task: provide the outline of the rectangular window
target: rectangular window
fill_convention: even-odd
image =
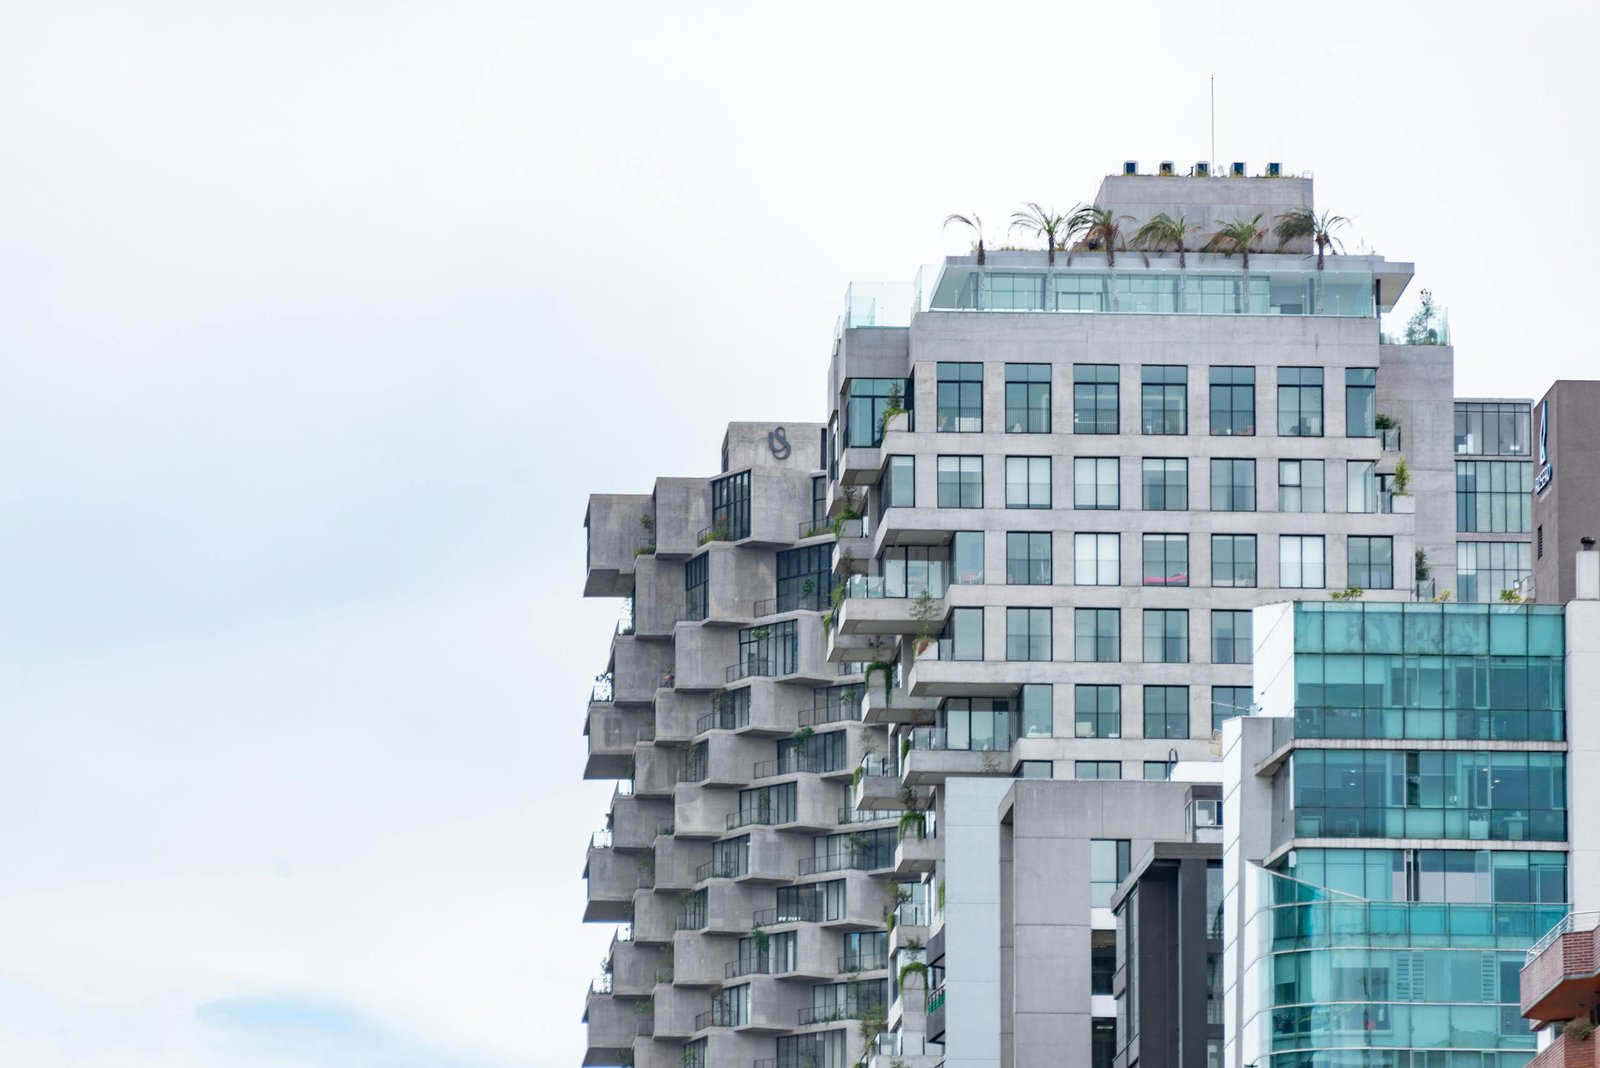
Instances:
[[[1346,436],[1351,437],[1376,437],[1375,384],[1376,386],[1376,368],[1347,368],[1345,372],[1346,388],[1345,394],[1346,412]]]
[[[1454,406],[1455,454],[1473,456],[1518,456],[1526,458],[1531,457],[1531,431],[1532,411],[1529,402],[1493,403],[1457,401]]]
[[[1119,390],[1117,365],[1077,364],[1074,368],[1073,402],[1074,434],[1119,434]]]
[[[1393,537],[1374,537],[1352,536],[1348,540],[1348,586],[1363,589],[1394,589]]]
[[[1252,664],[1252,613],[1247,610],[1213,610],[1211,614],[1212,624],[1212,661],[1217,664]]]
[[[1007,558],[1007,583],[1015,585],[1026,584],[1052,584],[1052,535],[1047,532],[1010,532],[1006,534]]]
[[[877,447],[882,444],[884,413],[891,408],[910,408],[909,379],[852,379],[848,386],[845,440],[846,447]]]
[[[750,495],[750,471],[743,472],[711,481],[712,523],[708,540],[738,540],[750,537],[751,524]]]
[[[1210,433],[1215,436],[1253,436],[1255,432],[1255,367],[1211,367],[1210,372]]]
[[[1376,474],[1376,464],[1372,461],[1347,461],[1346,488],[1347,492],[1346,511],[1350,513],[1376,513],[1378,509],[1378,482]]]
[[[1080,685],[1075,686],[1075,736],[1079,738],[1121,738],[1121,716],[1120,687],[1113,685]]]
[[[1025,457],[1007,456],[1005,460],[1005,507],[1010,508],[1026,508],[1045,509],[1051,507],[1051,457]]]
[[[1323,368],[1307,368],[1280,367],[1278,371],[1278,432],[1280,436],[1298,436],[1323,437]]]
[[[1279,535],[1280,559],[1279,587],[1287,589],[1325,589],[1325,571],[1324,538],[1320,536]]]
[[[888,460],[884,479],[882,504],[883,508],[900,507],[915,507],[915,456],[890,456]]]
[[[1256,467],[1254,459],[1212,459],[1210,463],[1211,489],[1211,510],[1216,511],[1229,511],[1252,512],[1256,510]]]
[[[938,432],[982,432],[982,364],[941,362],[937,364],[936,427]]]
[[[1248,714],[1253,703],[1251,688],[1247,686],[1213,686],[1212,690],[1211,707],[1211,730],[1215,732],[1221,729],[1222,723],[1235,716]]]
[[[1189,690],[1187,686],[1144,686],[1144,734],[1146,738],[1180,739],[1189,738]]]
[[[1013,776],[1020,779],[1053,779],[1053,763],[1048,760],[1019,760]]]
[[[1481,602],[1498,601],[1503,591],[1516,589],[1517,583],[1531,574],[1531,546],[1525,542],[1482,542],[1457,542],[1457,598],[1462,601]]]
[[[1189,574],[1188,536],[1183,534],[1143,534],[1143,586],[1189,586]]]
[[[1459,532],[1525,533],[1531,529],[1531,505],[1533,485],[1533,464],[1525,461],[1480,460],[1455,462],[1457,528]]]
[[[1143,658],[1146,663],[1187,663],[1189,659],[1189,620],[1187,610],[1145,609],[1143,613]]]
[[[978,698],[947,698],[941,710],[940,720],[945,729],[945,747],[952,750],[993,751],[1010,749],[1013,743],[1014,714],[1009,701],[1004,699]]]
[[[812,501],[811,526],[814,531],[822,531],[828,527],[827,506],[827,491],[828,477],[824,475],[820,475],[812,477]],[[826,466],[825,460],[822,466]]]
[[[952,583],[957,584],[984,584],[984,531],[961,531],[953,534],[952,545],[953,574]]]
[[[981,508],[983,493],[982,456],[938,456],[937,461],[937,503],[939,508]]]
[[[1007,363],[1006,367],[1005,402],[1005,425],[1007,433],[1051,433],[1051,366],[1047,364],[1025,364]]]
[[[1051,610],[1047,608],[1007,608],[1006,659],[1012,661],[1047,661],[1051,659]]]
[[[727,681],[731,682],[747,676],[771,677],[792,674],[797,670],[797,624],[794,618],[759,627],[743,628],[738,631],[738,664],[728,669]]]
[[[1144,458],[1142,462],[1142,507],[1146,510],[1170,510],[1185,511],[1188,507],[1188,460],[1183,458]]]
[[[1180,365],[1144,365],[1141,370],[1141,413],[1142,433],[1148,435],[1187,435],[1187,367]]]
[[[1116,608],[1076,608],[1075,613],[1075,659],[1079,662],[1120,662],[1120,610]]]
[[[1169,781],[1173,765],[1166,761],[1143,761],[1143,778],[1147,781]]]
[[[1053,733],[1053,687],[1048,684],[1028,684],[1021,687],[1020,708],[1020,719],[1017,733],[1018,737],[1029,738],[1051,737]]]
[[[1212,587],[1253,588],[1257,586],[1257,551],[1255,535],[1211,535]]]
[[[1120,584],[1120,536],[1115,533],[1079,533],[1074,535],[1074,581],[1076,585],[1092,585],[1115,586]]]
[[[706,619],[708,607],[709,551],[690,559],[685,566],[685,619],[691,621]]]
[[[1108,907],[1118,885],[1127,878],[1131,865],[1131,842],[1127,840],[1095,840],[1090,841],[1091,907]]]
[[[1323,513],[1325,509],[1324,482],[1324,462],[1320,460],[1280,460],[1278,465],[1279,477],[1279,511],[1297,513]]]
[[[821,611],[828,607],[829,593],[832,587],[832,544],[823,544],[791,550],[783,550],[776,553],[776,592],[775,613],[798,610]]]
[[[1119,477],[1119,461],[1115,458],[1076,457],[1074,461],[1074,507],[1078,509],[1097,510],[1116,509],[1120,507]]]
[[[1087,761],[1081,760],[1074,762],[1074,778],[1080,780],[1121,780],[1121,766],[1119,761]]]
[[[951,618],[945,636],[950,643],[951,659],[955,660],[976,661],[984,659],[983,608],[955,608],[950,611]]]

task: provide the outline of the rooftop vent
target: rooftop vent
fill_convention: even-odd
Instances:
[[[1208,177],[1210,173],[1209,161],[1197,161],[1192,171],[1192,175],[1196,177]]]
[[[1137,175],[1138,171],[1137,161],[1133,160],[1126,160],[1123,165],[1123,175],[1128,176]]]
[[[1173,176],[1175,172],[1175,166],[1173,161],[1169,160],[1163,160],[1159,165],[1159,174],[1163,176]]]
[[[1267,165],[1266,177],[1277,178],[1282,176],[1282,164],[1279,162],[1269,162]]]
[[[1236,161],[1231,164],[1231,175],[1234,177],[1245,177],[1246,173],[1246,166],[1244,162]]]

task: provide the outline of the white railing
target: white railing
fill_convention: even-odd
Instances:
[[[1570,913],[1541,938],[1527,951],[1525,962],[1530,963],[1542,952],[1549,947],[1564,934],[1593,930],[1600,927],[1600,912],[1586,912],[1582,913]]]

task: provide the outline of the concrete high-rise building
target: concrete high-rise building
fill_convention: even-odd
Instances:
[[[1538,403],[1530,419],[1534,436],[1530,469],[1532,474],[1533,580],[1530,591],[1536,600],[1561,604],[1575,597],[1574,563],[1584,538],[1600,539],[1600,481],[1587,466],[1600,432],[1600,382],[1558,380]]]
[[[1218,728],[1262,701],[1252,670],[1257,605],[1357,589],[1366,603],[1458,595],[1492,601],[1527,573],[1528,519],[1474,502],[1466,518],[1449,333],[1431,307],[1386,336],[1379,324],[1411,282],[1412,265],[1369,254],[1317,257],[1306,240],[1243,258],[1155,248],[1109,256],[1102,240],[1057,253],[998,252],[950,258],[905,287],[853,284],[833,341],[824,413],[815,424],[733,423],[715,476],[657,479],[653,493],[591,499],[586,595],[632,598],[589,713],[590,776],[622,783],[587,859],[591,920],[625,924],[587,1004],[588,1064],[697,1064],[837,1068],[866,1057],[913,1066],[1023,1066],[1045,1047],[1069,1063],[1109,1064],[1125,1044],[1100,975],[1114,936],[1110,894],[1151,844],[1179,836],[1205,791],[1167,780],[1177,765],[1216,761]],[[1190,178],[1131,174],[1106,178],[1096,199],[1131,232],[1160,212],[1202,229],[1258,215],[1261,228],[1313,201],[1309,178]],[[1003,941],[997,902],[1044,899],[1004,857],[1055,805],[1012,779],[1072,779],[1076,828],[1039,936]],[[1476,477],[1505,504],[1505,470]],[[1472,546],[1520,544],[1508,560]]]

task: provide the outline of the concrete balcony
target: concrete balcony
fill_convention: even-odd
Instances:
[[[658,691],[655,701],[655,720],[656,742],[663,745],[686,743],[695,739],[697,721],[706,712],[707,702],[704,695],[692,692],[677,693],[675,689]]]
[[[960,660],[943,658],[949,656],[949,642],[941,641],[930,646],[903,674],[903,685],[907,693],[914,698],[958,696],[1007,696],[1021,683],[1042,682],[1059,677],[1060,665],[1050,662],[1012,662],[988,660]]]
[[[738,645],[737,632],[731,629],[695,626],[679,628],[674,641],[677,668],[673,686],[676,690],[697,693],[709,693],[724,688],[726,665],[737,658]]]
[[[673,810],[670,801],[649,799],[636,795],[621,794],[614,797],[611,812],[613,847],[619,850],[650,850],[654,848],[658,825],[672,820]]]
[[[653,1035],[656,1040],[685,1041],[695,1034],[695,1017],[705,1008],[706,996],[704,989],[678,986],[674,984],[658,986],[654,999]]]
[[[675,1042],[663,1041],[642,1041],[636,1047],[633,1063],[636,1068],[683,1068],[682,1046]]]
[[[674,795],[674,833],[677,838],[709,840],[723,837],[726,833],[726,813],[737,805],[737,792],[732,789],[709,789],[696,784],[685,783],[679,785]]]
[[[951,776],[977,776],[1009,773],[1011,766],[1010,750],[956,750],[911,748],[902,762],[902,782],[908,786],[918,787],[939,784]]]
[[[633,592],[632,618],[635,637],[660,640],[670,639],[682,613],[684,581],[682,565],[676,562],[662,560],[652,555],[639,557],[635,565],[635,578]]]
[[[840,804],[843,796],[838,785],[808,776],[799,776],[796,780],[796,805],[793,813],[776,814],[770,806],[734,810],[728,814],[726,822],[727,830],[731,833],[745,827],[770,827],[777,831],[804,834],[824,833],[837,827]]]
[[[1586,1018],[1600,993],[1600,913],[1579,913],[1566,917],[1531,949],[1520,976],[1521,1014],[1533,1021],[1536,1029],[1552,1022]]]
[[[859,446],[840,449],[837,468],[839,480],[842,485],[853,488],[868,488],[876,485],[881,478],[884,462],[884,453],[880,447]]]
[[[875,674],[874,679],[876,685],[866,686],[863,697],[863,722],[870,724],[932,724],[940,699],[933,697],[912,697],[900,688],[891,689],[886,696],[881,683],[881,677]]]
[[[678,770],[681,760],[681,751],[669,746],[647,745],[636,749],[634,757],[634,790],[636,796],[654,799],[668,799],[672,797],[678,781]]]
[[[650,710],[631,706],[617,706],[614,702],[590,701],[583,732],[587,739],[588,751],[583,778],[591,780],[619,779],[628,777],[634,754],[634,749],[641,739],[648,740],[654,737],[654,719]]]
[[[663,961],[663,951],[660,947],[641,945],[631,940],[614,942],[610,957],[612,964],[613,990],[616,995],[647,997],[652,996]]]
[[[737,954],[738,935],[707,935],[697,931],[679,931],[674,941],[673,958],[673,985],[681,987],[720,987],[725,983],[725,962]]]
[[[693,554],[698,548],[696,532],[710,521],[708,481],[703,478],[658,478],[655,485],[655,556],[665,560],[681,560]]]
[[[587,902],[583,918],[584,922],[630,922],[634,917],[634,896],[639,887],[638,855],[633,853],[619,853],[611,848],[589,848],[582,875],[587,881]]]
[[[633,939],[636,944],[650,946],[671,945],[676,931],[676,922],[681,907],[676,894],[641,889],[635,893],[633,915]]]
[[[633,999],[619,998],[612,995],[591,993],[587,998],[583,1020],[586,1025],[587,1037],[583,1064],[587,1066],[619,1065],[631,1061],[634,1042],[637,1036],[639,1015],[633,1006],[644,1003]]]
[[[864,771],[857,788],[857,811],[883,811],[898,810],[904,807],[900,797],[902,787],[899,772],[898,762],[889,757],[869,756],[862,764]]]
[[[652,703],[664,676],[669,676],[673,669],[673,645],[667,642],[642,640],[635,636],[619,636],[614,637],[611,664],[613,679],[613,700],[617,703]]]
[[[587,544],[587,569],[583,596],[594,597],[627,596],[633,588],[635,565],[640,549],[654,544],[654,534],[641,524],[641,518],[653,513],[651,496],[644,494],[591,494],[584,521]]]
[[[658,839],[655,846],[654,881],[656,889],[666,891],[682,891],[692,889],[696,883],[698,870],[710,857],[710,842],[663,836]]]
[[[942,843],[932,833],[920,838],[914,828],[909,828],[896,847],[894,873],[900,876],[913,876],[933,871],[937,862],[943,855]]]

